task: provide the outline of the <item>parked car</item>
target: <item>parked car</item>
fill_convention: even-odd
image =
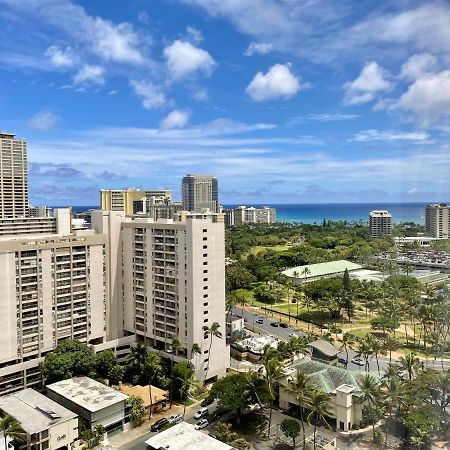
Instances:
[[[208,415],[209,413],[209,412],[208,408],[204,407],[200,409],[194,414],[194,419],[199,419]]]
[[[171,424],[176,424],[182,421],[182,415],[180,414],[174,414],[176,415],[172,415],[168,418],[168,422]]]
[[[348,362],[348,360],[346,358],[342,357],[338,357],[338,362],[346,366],[347,366]]]
[[[214,402],[214,398],[212,397],[206,397],[201,403],[201,405],[202,407],[206,407],[210,405]]]
[[[170,423],[169,422],[167,418],[162,418],[152,424],[151,427],[151,431],[154,432],[158,431],[166,425]]]
[[[288,328],[288,325],[286,323],[282,322],[280,322],[279,326],[283,328]]]
[[[195,425],[195,429],[198,430],[202,429],[208,426],[209,424],[208,420],[204,419],[200,419]]]
[[[269,324],[273,327],[278,327],[279,326],[278,322],[272,322]]]
[[[360,357],[358,356],[356,356],[352,358],[351,362],[359,366],[364,366],[365,364],[364,360]]]
[[[256,320],[257,325],[258,324],[262,324],[264,323],[264,319],[260,317]]]

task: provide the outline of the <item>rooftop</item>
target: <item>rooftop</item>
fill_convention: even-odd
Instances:
[[[235,450],[230,446],[209,436],[201,431],[195,430],[194,425],[184,422],[182,422],[166,430],[161,432],[144,442],[152,449],[158,450],[162,449],[173,450]]]
[[[77,415],[54,401],[32,389],[28,388],[19,392],[0,397],[0,410],[13,417],[20,422],[23,429],[29,434],[37,433],[49,429],[51,426],[77,417]]]
[[[70,379],[64,380],[48,385],[47,389],[54,392],[87,410],[91,412],[95,412],[117,403],[127,400],[128,396],[116,390],[90,378],[86,377],[75,377]]]
[[[300,278],[298,279],[306,278],[306,279],[314,277],[336,274],[344,272],[347,268],[350,271],[362,269],[362,266],[349,261],[343,260],[339,260],[335,261],[315,264],[300,266],[288,269],[281,273],[292,278]],[[305,268],[307,273],[305,278]]]
[[[150,391],[149,386],[141,386],[139,385],[133,386],[122,384],[120,387],[120,391],[124,394],[128,396],[137,396],[143,399],[145,407],[149,407],[152,403],[154,405],[167,399],[168,397],[168,392],[154,386],[151,387],[152,398],[152,402],[150,402]]]
[[[318,350],[322,353],[328,356],[332,357],[337,356],[340,352],[340,350],[332,344],[327,341],[318,339],[320,340],[317,340],[309,343],[308,346],[312,347]]]

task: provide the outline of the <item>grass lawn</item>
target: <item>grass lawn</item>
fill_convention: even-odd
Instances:
[[[276,245],[272,246],[254,246],[249,249],[246,253],[242,255],[243,259],[247,259],[248,255],[253,254],[251,255],[256,255],[262,252],[269,251],[281,252],[289,249],[293,246],[291,245]]]

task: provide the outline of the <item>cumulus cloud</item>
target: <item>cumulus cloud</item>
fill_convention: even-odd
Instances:
[[[154,109],[159,108],[165,105],[167,101],[164,91],[160,87],[149,81],[143,80],[131,80],[130,84],[135,93],[139,96],[143,98],[142,103],[144,108],[149,109]]]
[[[376,141],[397,141],[401,140],[410,141],[424,141],[429,138],[429,134],[424,132],[408,132],[386,131],[380,131],[373,129],[369,129],[356,134],[353,138],[349,139],[349,141],[363,142]]]
[[[290,70],[290,64],[275,64],[266,73],[258,72],[250,83],[246,89],[247,94],[251,97],[251,99],[257,102],[276,99],[288,99],[294,96],[301,88],[299,80]]]
[[[166,60],[167,66],[170,72],[174,78],[181,78],[192,75],[197,72],[201,72],[205,75],[210,75],[215,66],[215,62],[208,52],[202,49],[195,47],[191,43],[179,40],[176,40],[174,43],[164,49],[164,56]]]
[[[266,54],[270,53],[273,49],[273,44],[271,43],[267,43],[263,42],[259,43],[255,42],[251,42],[244,53],[245,56],[251,56],[257,54],[263,55]]]
[[[435,71],[437,64],[437,59],[432,55],[428,53],[423,53],[421,54],[416,54],[412,56],[402,65],[400,77],[413,81],[423,77]]]
[[[369,102],[369,101],[373,100],[378,93],[391,90],[393,88],[393,84],[388,79],[388,73],[374,61],[365,64],[358,77],[354,80],[344,85],[345,92],[344,103],[350,105],[356,105]]]
[[[167,115],[160,123],[160,128],[163,130],[178,128],[182,128],[186,126],[188,122],[190,114],[188,112],[179,110],[174,110]]]
[[[45,53],[49,58],[53,66],[57,68],[66,68],[70,67],[74,65],[77,59],[75,56],[71,47],[66,47],[65,49],[61,49],[57,46],[53,45],[48,48]]]
[[[100,66],[94,65],[85,64],[78,70],[73,79],[75,84],[86,84],[90,83],[99,85],[103,85],[105,83],[104,74],[105,73],[104,68]]]
[[[30,118],[27,123],[29,127],[38,130],[42,131],[46,131],[50,129],[55,127],[61,120],[60,116],[59,116],[48,111],[41,111]]]

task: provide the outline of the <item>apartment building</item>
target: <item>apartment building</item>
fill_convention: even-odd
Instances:
[[[270,224],[276,222],[276,209],[271,207],[265,206],[258,208],[252,207],[240,206],[238,207],[224,210],[225,215],[225,219],[226,225],[231,226],[238,226],[248,224]]]
[[[130,189],[123,189],[119,190],[100,190],[100,205],[102,210],[123,212],[127,215],[131,216],[134,213],[133,208],[133,202],[143,198],[152,199],[155,204],[169,204],[172,200],[172,192],[168,190],[152,190]]]
[[[209,350],[210,337],[202,331],[204,326],[210,326],[215,322],[219,323],[221,332],[225,335],[224,219],[223,214],[208,214],[186,213],[173,220],[136,219],[122,223],[123,285],[123,324],[124,332],[134,334],[149,346],[159,351],[165,356],[170,356],[172,339],[178,338],[183,346],[175,357],[191,360],[195,367],[198,380],[211,379],[224,376],[229,360],[225,339],[214,338],[210,355]],[[202,355],[192,355],[191,350],[194,342],[202,347]]]
[[[71,233],[72,227],[72,219],[71,208],[56,208],[53,216],[47,217],[30,217],[8,218],[0,218],[0,237],[36,234],[48,235],[52,234],[67,235]]]
[[[425,208],[425,218],[426,232],[428,236],[435,238],[442,238],[446,239],[450,238],[450,206],[444,203],[439,204],[434,204],[430,205]]]
[[[392,221],[392,216],[390,212],[383,210],[375,210],[370,212],[369,217],[369,225],[370,233],[372,237],[380,237],[384,235],[391,235],[393,226]]]
[[[51,217],[53,213],[53,208],[47,207],[49,206],[35,206],[29,205],[28,210],[28,217]]]
[[[2,309],[0,323],[0,395],[28,387],[38,387],[42,384],[38,365],[46,353],[54,349],[58,343],[67,338],[75,338],[82,342],[95,344],[103,342],[106,338],[106,292],[105,288],[106,272],[106,236],[97,234],[92,229],[65,236],[52,235],[48,236],[32,235],[4,238],[0,239],[0,266],[2,270],[0,280],[0,298]]]
[[[28,209],[28,186],[26,141],[21,139],[16,139],[14,134],[3,132],[0,131],[0,218],[26,217]]]
[[[153,198],[143,198],[133,202],[133,214],[136,215],[145,216],[151,218],[155,220],[162,219],[174,219],[175,215],[183,211],[183,206],[180,202],[172,203],[168,204],[154,203]]]
[[[199,175],[187,174],[182,181],[182,201],[184,210],[194,212],[203,212],[207,210],[211,212],[219,212],[218,186],[218,182],[216,177],[205,175]]]

